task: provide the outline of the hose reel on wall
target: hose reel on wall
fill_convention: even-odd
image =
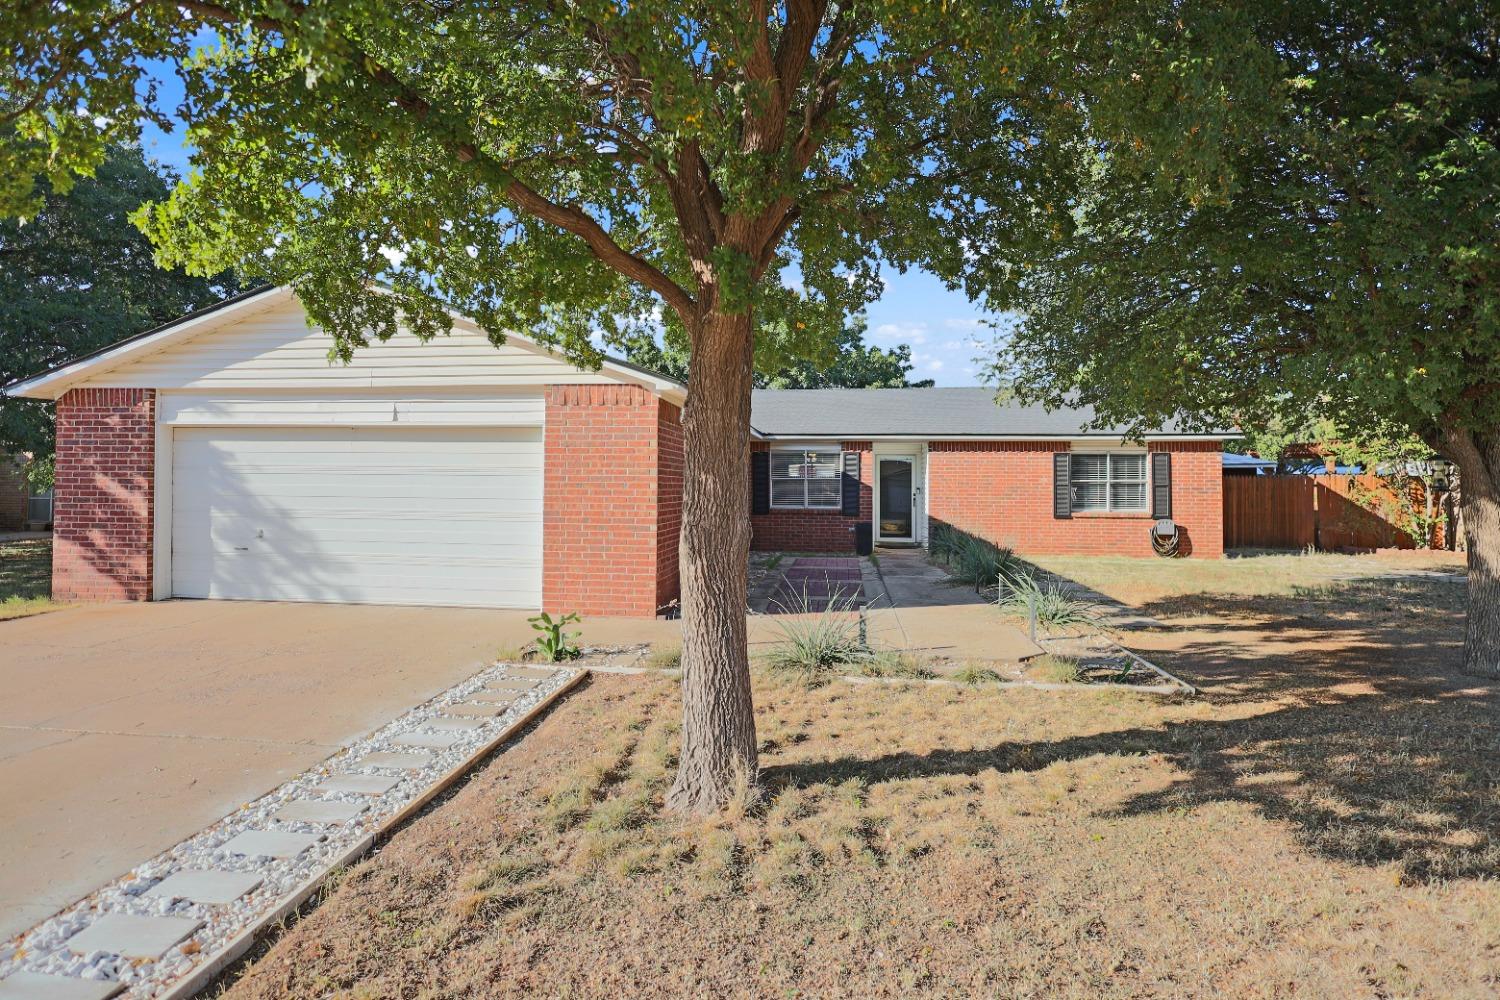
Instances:
[[[1158,556],[1169,558],[1178,555],[1181,537],[1181,533],[1178,527],[1171,518],[1162,518],[1155,521],[1151,530],[1151,540],[1153,549]]]

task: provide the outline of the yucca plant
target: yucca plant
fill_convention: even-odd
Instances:
[[[801,609],[792,614],[776,617],[775,625],[782,638],[765,657],[766,665],[775,672],[795,676],[811,684],[824,682],[846,665],[865,661],[872,655],[865,640],[862,618],[851,600],[835,600],[826,611],[813,612],[805,592],[801,599]]]
[[[1099,628],[1103,622],[1094,606],[1073,596],[1071,592],[1051,578],[1042,583],[1028,573],[1014,572],[1007,575],[999,588],[997,602],[1002,611],[1034,622],[1039,626],[1051,631],[1075,628]]]

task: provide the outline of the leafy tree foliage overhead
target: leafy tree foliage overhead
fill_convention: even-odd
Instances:
[[[1236,419],[1254,427],[1299,426],[1315,411],[1348,428],[1394,428],[1396,441],[1411,433],[1460,467],[1471,593],[1465,658],[1471,672],[1500,677],[1500,113],[1500,6],[1491,0],[1443,0],[1435,3],[1268,0],[1233,7],[1241,29],[1226,34],[1219,5],[1181,5],[1172,30],[1153,32],[1130,77],[1108,71],[1109,57],[1082,67],[1105,72],[1089,101],[1106,110],[1094,132],[1095,155],[1078,162],[1077,226],[1027,269],[1026,316],[997,365],[1026,395],[1056,404],[1070,399],[1092,404],[1101,420],[1151,426],[1182,411],[1201,425]],[[1127,95],[1160,69],[1157,51],[1181,64],[1189,52],[1224,89],[1222,102],[1183,99],[1174,111],[1154,104],[1145,92],[1131,111]],[[1180,121],[1186,141],[1210,134],[1221,184],[1184,194],[1161,182],[1182,160],[1169,132],[1147,126],[1110,131],[1131,118]]]
[[[932,380],[911,380],[912,364],[910,346],[902,344],[886,349],[864,343],[866,324],[862,316],[857,316],[835,339],[825,345],[826,357],[793,360],[772,371],[756,371],[754,384],[759,388],[891,388],[932,386]],[[654,336],[642,335],[625,345],[626,355],[631,361],[686,383],[689,373],[689,359],[686,347],[675,343],[660,344]]]
[[[72,186],[66,194],[44,190],[25,223],[0,217],[0,385],[36,373],[222,299],[237,288],[227,274],[208,279],[155,266],[151,243],[128,219],[144,202],[165,199],[175,178],[157,173],[135,146],[110,146],[94,176]],[[41,458],[52,451],[51,407],[36,401],[0,397],[0,453],[29,453]]]

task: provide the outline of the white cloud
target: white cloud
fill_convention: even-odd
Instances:
[[[933,359],[926,364],[926,371],[936,372],[941,371],[945,366],[944,361],[937,359]]]
[[[925,344],[927,340],[927,323],[908,324],[886,323],[876,326],[871,333],[871,340],[885,344],[898,344],[903,343],[915,346]]]
[[[944,320],[944,326],[951,330],[959,330],[968,331],[977,330],[984,326],[984,321],[978,317],[951,317]]]
[[[386,258],[393,268],[399,268],[406,258],[407,254],[406,249],[387,246],[381,246],[378,251],[383,256]]]

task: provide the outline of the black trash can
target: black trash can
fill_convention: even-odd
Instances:
[[[856,553],[861,556],[868,556],[872,554],[873,548],[873,522],[858,522],[854,526]]]

